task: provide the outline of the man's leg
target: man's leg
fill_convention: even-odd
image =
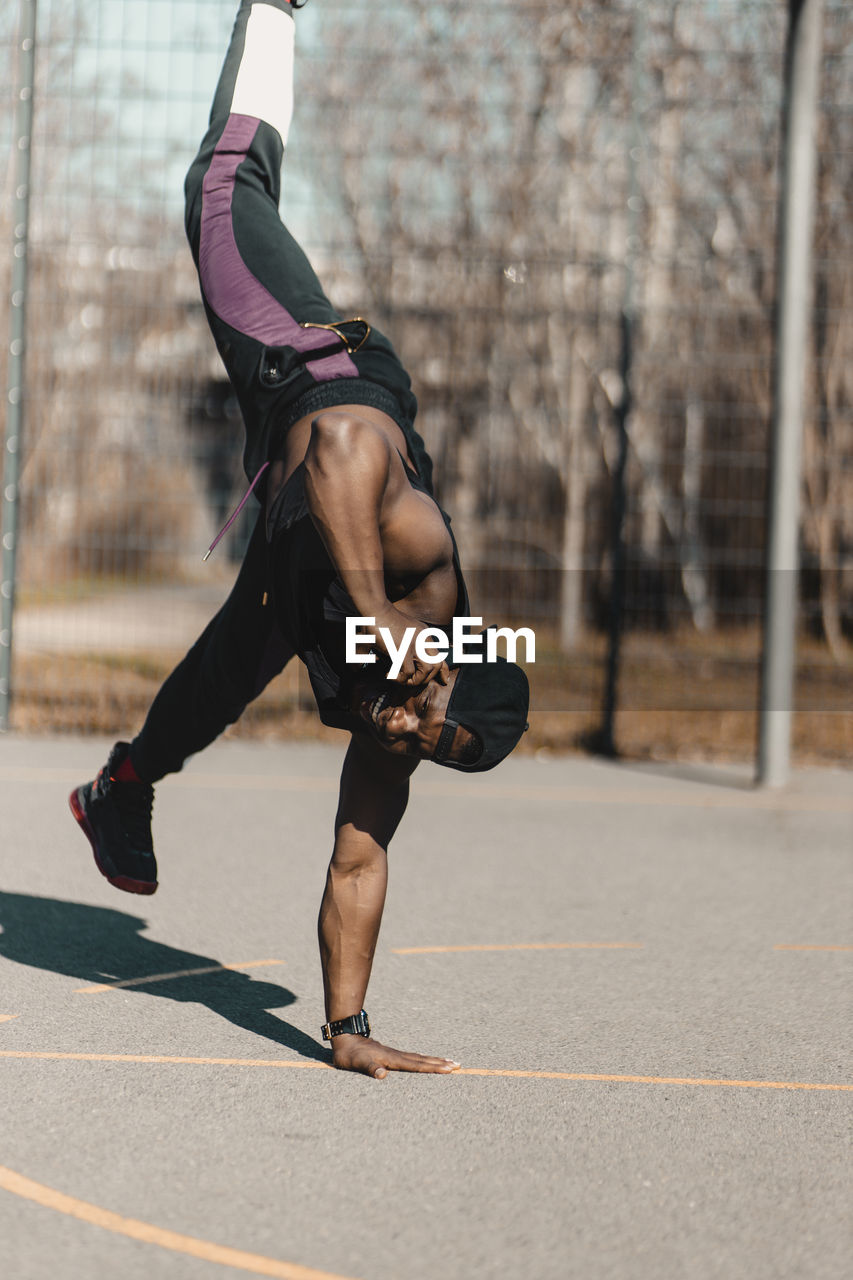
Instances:
[[[266,262],[286,260],[289,269],[295,255],[277,214],[282,156],[292,114],[294,25],[289,0],[242,0],[213,100],[209,126],[187,178],[187,227],[214,336],[227,355],[226,364],[239,396],[245,382],[256,383],[259,343],[252,336],[264,307],[289,319],[242,260],[247,248]],[[263,521],[259,519],[230,597],[158,693],[141,732],[130,746],[130,761],[139,778],[150,784],[181,768],[185,758],[209,745],[236,718],[292,656],[266,603],[268,558]],[[248,248],[236,243],[238,217]]]
[[[271,437],[287,405],[321,383],[360,378],[359,369],[340,334],[320,326],[340,322],[309,261],[280,218],[281,168],[293,109],[294,21],[288,0],[242,0],[213,101],[210,124],[186,178],[186,229],[198,271],[209,324],[241,405],[247,433],[246,468],[250,478],[269,456]]]
[[[115,886],[137,893],[154,893],[158,881],[150,828],[153,782],[181,768],[186,758],[211,743],[282,668],[294,651],[285,641],[265,600],[267,555],[263,521],[259,519],[239,575],[228,600],[159,692],[134,743],[117,743],[96,779],[75,789],[70,796],[71,811],[91,843],[99,869]],[[258,304],[263,312],[265,290],[254,277],[246,282],[246,268],[234,244],[235,212],[243,208],[242,224],[258,237],[262,253],[284,234],[277,213],[283,135],[287,134],[292,104],[293,19],[286,0],[254,4],[242,3],[213,105],[210,127],[187,180],[187,228],[202,280],[228,318],[249,330],[258,327]],[[211,300],[205,298],[211,325],[227,365],[238,394],[257,378],[258,355],[263,343],[233,328],[211,308]],[[272,116],[275,124],[262,124],[261,119],[237,113],[237,109]],[[260,72],[276,73],[264,90]],[[252,398],[244,395],[244,411],[257,409]],[[241,165],[245,173],[238,183],[233,171]],[[222,139],[231,124],[232,136]]]
[[[143,728],[130,745],[130,759],[138,778],[152,784],[169,773],[179,771],[187,758],[212,743],[227,726],[235,722],[246,707],[284,667],[295,652],[277,625],[271,601],[267,600],[268,583],[267,570],[268,554],[263,515],[258,520],[231,594],[189,652],[164,683],[151,706]]]
[[[328,346],[306,363],[310,382],[358,374],[337,335],[304,327],[305,321],[323,323],[337,319],[307,259],[279,219],[280,169],[292,111],[293,19],[288,0],[242,0],[214,99],[209,127],[187,179],[187,229],[212,330],[241,404],[248,434],[247,469],[252,477],[267,458],[266,418],[273,402],[259,382],[260,363],[270,343],[313,352]],[[95,781],[75,789],[70,798],[72,812],[91,842],[99,868],[116,886],[135,892],[153,892],[157,884],[150,829],[151,785],[213,741],[285,664],[293,652],[276,625],[272,608],[265,605],[267,554],[263,522],[259,521],[232,595],[158,693],[139,735],[130,746],[118,744]]]
[[[95,780],[75,788],[68,799],[73,815],[91,843],[97,867],[116,888],[149,895],[157,889],[157,869],[150,826],[154,783],[170,772],[179,771],[187,757],[210,744],[285,665],[294,651],[281,632],[264,595],[267,589],[267,549],[264,521],[260,516],[234,587],[222,608],[157,694],[142,729],[132,744],[118,743]]]
[[[303,415],[344,403],[374,403],[378,386],[411,430],[412,445],[427,476],[430,468],[421,442],[410,427],[417,409],[409,378],[387,338],[364,320],[344,320],[329,301],[309,260],[280,218],[281,169],[292,116],[296,24],[288,0],[242,0],[211,108],[210,125],[186,177],[186,229],[197,267],[208,321],[239,400],[247,432],[245,464],[250,479],[277,448],[288,423]]]

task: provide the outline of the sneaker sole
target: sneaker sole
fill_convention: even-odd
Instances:
[[[144,895],[150,895],[157,891],[158,882],[143,881],[116,874],[110,862],[101,855],[95,833],[86,816],[79,798],[79,787],[69,795],[69,804],[72,814],[86,836],[92,848],[95,862],[99,871],[114,887],[127,892]]]

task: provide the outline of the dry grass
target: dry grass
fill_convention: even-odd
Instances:
[[[615,741],[620,754],[629,759],[748,761],[754,758],[757,735],[758,637],[738,632],[735,636],[627,637],[623,651]],[[157,689],[181,654],[145,654],[46,656],[21,655],[16,659],[12,727],[23,732],[69,732],[127,736],[137,730]],[[520,751],[582,752],[592,749],[600,726],[605,664],[605,641],[594,637],[569,658],[541,643],[535,666],[529,668],[533,694],[529,730]],[[850,665],[836,665],[821,646],[805,642],[800,644],[793,749],[795,763],[843,765],[853,758],[853,672]],[[311,739],[341,741],[339,732],[323,727],[316,717],[307,679],[299,663],[293,663],[227,732],[229,737],[260,740]]]

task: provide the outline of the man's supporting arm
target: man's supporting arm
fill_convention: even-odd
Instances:
[[[343,767],[335,832],[335,843],[320,911],[318,926],[328,1022],[354,1015],[363,1007],[384,905],[387,880],[387,848],[407,805],[410,776],[418,762],[410,758],[389,756],[370,743],[353,738]],[[332,1039],[334,1066],[383,1078],[389,1070],[424,1072],[450,1072],[459,1065],[449,1060],[393,1050],[373,1039],[343,1034]]]

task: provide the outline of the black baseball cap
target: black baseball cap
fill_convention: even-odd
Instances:
[[[529,704],[529,686],[526,674],[521,667],[498,656],[495,661],[464,665],[454,664],[458,672],[448,703],[444,725],[432,758],[437,764],[467,772],[488,771],[502,761],[515,747],[526,729]],[[466,763],[448,760],[456,730],[460,725],[475,733],[483,744],[481,754],[475,761]]]

